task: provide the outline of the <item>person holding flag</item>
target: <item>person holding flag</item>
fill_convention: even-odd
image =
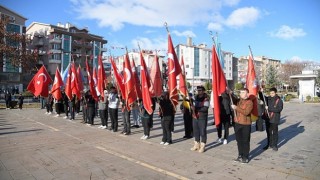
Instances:
[[[207,95],[205,92],[205,88],[202,86],[197,86],[197,90],[198,94],[196,95],[193,103],[191,106],[192,110],[193,122],[193,131],[195,139],[194,144],[194,146],[190,149],[193,151],[198,151],[202,154],[205,150],[205,146],[207,141],[207,126],[208,116],[209,100]]]
[[[171,135],[172,129],[172,123],[171,121],[173,120],[172,116],[174,116],[174,107],[169,98],[169,96],[168,92],[164,92],[159,101],[159,106],[160,104],[159,111],[159,115],[161,118],[161,124],[163,132],[163,135],[162,142],[159,144],[166,145],[172,144],[172,133]]]
[[[185,136],[182,137],[188,139],[189,139],[193,137],[193,132],[192,117],[192,113],[190,104],[194,103],[193,102],[193,94],[191,93],[189,93],[189,97],[184,99],[180,106],[180,110],[181,110],[183,114],[184,124]]]
[[[109,129],[110,131],[117,132],[118,130],[118,107],[120,102],[119,99],[116,88],[115,87],[111,87],[110,89],[110,93],[108,99],[109,104],[108,105],[109,109],[109,113],[111,121],[111,125]]]
[[[240,90],[240,99],[237,105],[231,105],[231,106],[236,112],[236,117],[234,129],[235,129],[235,133],[238,149],[238,157],[233,161],[237,162],[240,162],[244,164],[249,162],[250,141],[251,129],[251,115],[253,107],[253,103],[251,99],[249,97],[249,90],[246,88],[244,88]]]

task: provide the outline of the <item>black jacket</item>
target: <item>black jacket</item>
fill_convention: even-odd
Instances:
[[[193,105],[194,105],[195,109],[195,113],[197,114],[198,118],[198,119],[202,119],[207,120],[208,116],[209,100],[207,94],[204,93],[202,97],[199,97],[197,94],[195,97]]]
[[[267,118],[267,120],[269,119],[270,123],[274,123],[279,124],[280,120],[281,112],[283,108],[283,103],[281,99],[277,94],[275,97],[268,97],[266,98],[268,109],[269,114],[269,118]]]
[[[174,112],[175,110],[173,105],[169,99],[161,99],[159,102],[160,107],[159,108],[160,115],[161,119],[163,116],[164,120],[172,120],[172,116],[174,116]]]
[[[223,116],[227,116],[231,114],[230,102],[230,98],[228,94],[224,93],[222,93],[220,97],[219,95],[220,105],[220,110],[221,114],[219,115]]]

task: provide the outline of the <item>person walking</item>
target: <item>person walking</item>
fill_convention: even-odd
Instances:
[[[169,98],[169,94],[168,92],[164,92],[161,97],[159,103],[159,112],[161,119],[161,124],[163,133],[162,142],[159,144],[167,145],[172,144],[172,120],[173,120],[172,116],[174,116],[175,112],[173,111],[175,111],[174,107]]]
[[[122,98],[121,103],[122,109],[121,107],[122,112],[123,126],[123,131],[121,133],[125,135],[129,135],[131,132],[130,118],[131,110],[127,109],[129,108],[126,103]]]
[[[114,131],[112,132],[117,132],[118,130],[118,113],[119,99],[116,88],[115,87],[111,87],[110,90],[109,99],[108,97],[109,106],[108,104],[109,110],[109,114],[111,121],[111,125],[109,129],[110,130]]]
[[[198,94],[195,97],[195,99],[192,105],[193,126],[194,138],[195,136],[194,146],[190,149],[193,151],[198,151],[202,154],[205,150],[205,146],[207,141],[207,124],[208,116],[209,100],[207,95],[205,92],[205,88],[202,86],[197,86],[197,90]]]
[[[269,148],[269,147],[273,149],[274,151],[278,151],[278,126],[280,122],[281,112],[283,109],[283,103],[281,99],[277,94],[277,89],[275,88],[271,88],[270,91],[270,97],[266,98],[267,103],[265,107],[268,112],[268,115],[264,116],[265,121],[266,125],[267,140],[267,144],[263,149],[265,150]]]
[[[248,89],[244,88],[240,90],[240,99],[237,105],[231,105],[231,106],[236,112],[235,126],[234,127],[238,150],[238,156],[234,161],[243,163],[244,164],[249,162],[250,141],[251,129],[251,113],[253,108],[253,104],[252,100],[250,100],[248,95],[249,91]]]
[[[189,93],[189,97],[184,100],[182,104],[181,102],[180,109],[183,114],[184,124],[185,136],[184,134],[183,138],[189,139],[193,137],[192,117],[191,105],[189,105],[193,102],[192,97],[192,93]]]
[[[49,94],[47,98],[46,104],[46,108],[47,112],[44,114],[48,114],[48,115],[52,114],[53,110],[53,105],[54,101],[53,103],[53,97],[51,93],[51,91],[49,91]]]
[[[19,97],[18,98],[18,102],[19,110],[22,110],[23,103],[24,99],[24,96],[20,93]]]

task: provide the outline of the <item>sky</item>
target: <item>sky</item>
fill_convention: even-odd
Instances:
[[[288,60],[306,60],[320,62],[320,0],[196,0],[79,0],[57,0],[53,1],[37,0],[0,0],[0,4],[28,18],[25,26],[29,26],[33,21],[56,25],[59,21],[64,24],[68,22],[80,28],[88,27],[90,33],[100,35],[109,41],[106,46],[111,54],[115,56],[125,54],[124,50],[119,48],[127,47],[129,51],[138,48],[138,42],[142,49],[157,50],[161,53],[166,53],[167,47],[167,32],[163,23],[167,23],[174,45],[181,44],[186,44],[187,37],[192,37],[194,45],[203,44],[212,47],[212,41],[210,33],[217,34],[223,50],[234,53],[235,57],[245,56],[249,54],[249,44],[254,56],[264,56],[280,60],[284,62]]]

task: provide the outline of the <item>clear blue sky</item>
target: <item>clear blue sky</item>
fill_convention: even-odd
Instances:
[[[143,49],[167,49],[167,35],[163,23],[168,22],[174,44],[186,43],[186,36],[192,37],[194,44],[204,43],[211,47],[212,43],[209,31],[218,32],[223,51],[233,52],[236,57],[248,55],[248,44],[252,47],[253,53],[256,57],[262,55],[284,61],[291,59],[312,60],[320,63],[320,0],[216,0],[133,0],[129,1],[125,0],[57,0],[53,1],[39,0],[0,0],[0,4],[28,18],[26,26],[30,25],[33,21],[51,24],[70,22],[80,28],[88,27],[90,32],[102,36],[109,41],[106,47],[111,49],[113,55],[123,54],[125,50],[114,50],[109,47],[126,47],[130,49],[137,48],[137,41]]]

